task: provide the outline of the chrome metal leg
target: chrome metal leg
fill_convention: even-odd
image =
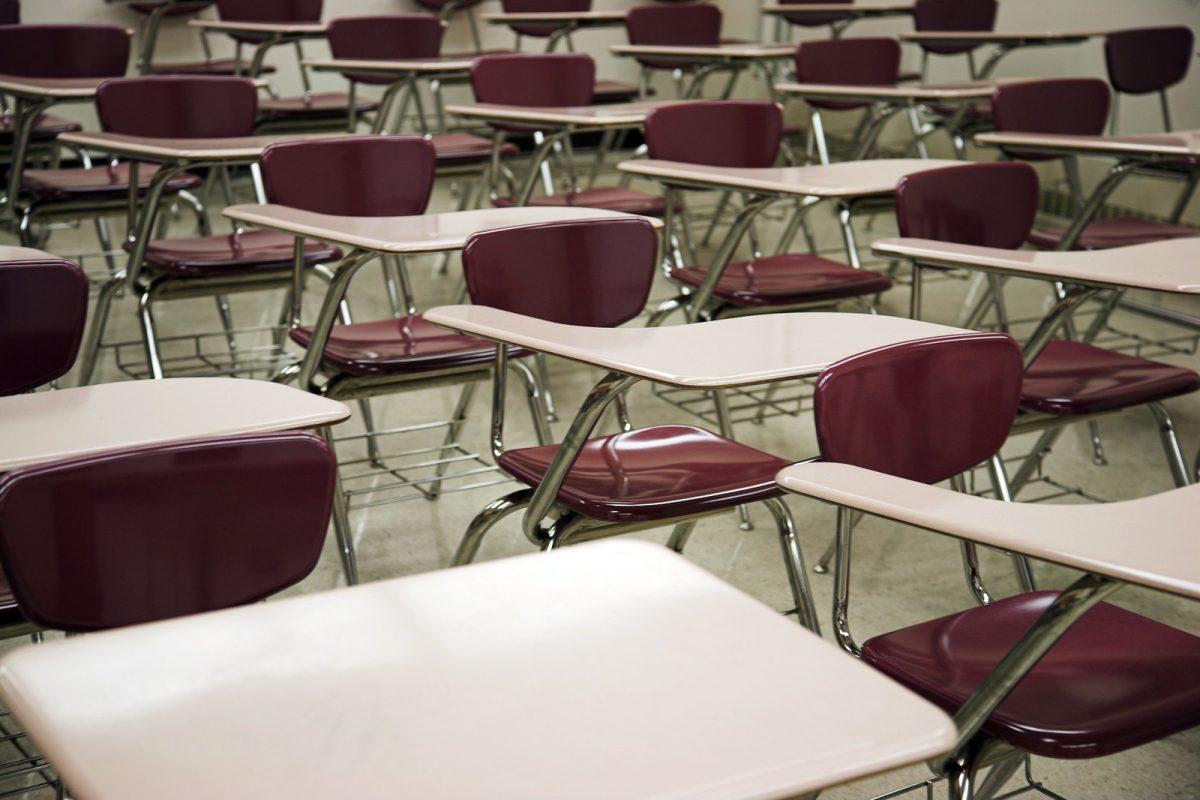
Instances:
[[[107,221],[105,217],[97,215],[94,219],[94,225],[99,243],[102,249],[103,258],[110,275],[115,274],[118,269],[113,251],[112,244]]]
[[[701,241],[703,247],[708,247],[715,229],[727,206],[732,196],[732,192],[726,190],[721,192],[716,208],[703,237]]]
[[[461,566],[472,562],[475,558],[484,536],[490,529],[507,516],[528,506],[533,496],[533,489],[524,488],[491,502],[472,520],[465,533],[452,560],[452,566]]]
[[[126,272],[122,269],[100,288],[92,313],[92,318],[82,352],[79,380],[79,386],[87,386],[93,378],[100,348],[113,301],[121,290],[125,282]]]
[[[433,500],[440,496],[443,477],[449,465],[446,460],[450,455],[455,444],[467,419],[467,413],[477,385],[476,381],[471,381],[464,384],[457,401],[438,456],[438,463],[435,467],[435,475],[438,479],[429,485],[427,498]]]
[[[536,438],[539,445],[545,445],[551,443],[552,437],[548,422],[548,415],[545,409],[544,385],[535,374],[525,363],[517,360],[510,360],[507,367],[518,374],[525,388],[528,407]]]
[[[156,327],[153,317],[152,308],[152,288],[147,288],[138,291],[138,319],[141,329],[149,374],[152,379],[163,379],[164,373],[158,347]]]
[[[764,501],[764,505],[769,509],[776,524],[780,539],[781,548],[796,611],[799,623],[820,636],[820,628],[815,603],[813,599],[794,522],[788,508],[781,498],[776,497]]]
[[[712,392],[720,434],[728,439],[734,439],[733,425],[727,397],[724,391],[719,389]],[[740,520],[740,529],[744,531],[752,530],[753,526],[748,507],[744,505],[736,507]]]
[[[547,420],[551,422],[557,421],[556,407],[551,390],[548,363],[548,359],[544,353],[536,353],[535,358],[538,379],[544,403]]]
[[[1166,90],[1159,90],[1159,95],[1163,120],[1165,131],[1169,132],[1173,130],[1168,98]]]
[[[1004,786],[1024,763],[1028,756],[1023,753],[1019,753],[994,765],[990,768],[983,780],[979,782],[976,792],[976,800],[991,800]]]
[[[821,113],[817,110],[813,110],[811,114],[810,123],[810,129],[816,146],[820,164],[827,165],[830,163],[827,141],[823,126]]]
[[[1164,405],[1158,402],[1146,404],[1154,416],[1159,429],[1159,433],[1162,444],[1176,487],[1188,486],[1191,482],[1187,466],[1184,460],[1171,416]]]
[[[1005,466],[1002,458],[998,452],[988,460],[988,469],[997,499],[1003,502],[1014,502]],[[1024,593],[1036,591],[1037,586],[1030,560],[1024,555],[1013,553],[1011,556],[1018,583]]]
[[[1108,463],[1105,454],[1098,421],[1094,420],[1089,420],[1087,424],[1093,455],[1093,463],[1098,466],[1106,466]]]
[[[1041,433],[1034,446],[1019,467],[1010,483],[1012,496],[1016,497],[1026,485],[1032,479],[1042,460],[1050,451],[1054,443],[1064,430],[1065,426],[1056,426],[1047,429]]]
[[[383,458],[377,438],[373,435],[377,428],[374,418],[373,410],[369,398],[363,397],[358,402],[359,408],[366,434],[365,439],[367,446],[368,456],[372,465],[380,469],[385,469]]]
[[[849,205],[841,204],[838,209],[838,218],[850,266],[858,269],[862,267],[855,236],[852,225],[852,212]]]
[[[837,542],[836,538],[833,538],[814,566],[813,571],[819,574],[824,574],[828,573],[830,564],[833,560],[836,554]]]
[[[928,150],[922,130],[920,119],[915,105],[908,105],[907,114],[914,137],[914,143],[920,158],[925,159],[929,158]]]
[[[349,515],[347,500],[342,484],[339,470],[335,474],[335,480],[332,517],[339,554],[345,578],[348,585],[358,584],[359,580],[356,555]],[[320,428],[320,434],[327,442],[332,450],[334,446],[332,433],[328,427]]]
[[[214,298],[218,313],[221,319],[222,327],[224,331],[231,360],[231,363],[236,364],[237,360],[237,341],[234,332],[234,328],[231,309],[227,295],[216,295]]]
[[[685,547],[696,525],[696,520],[678,523],[674,527],[666,546],[677,553],[682,554]]]

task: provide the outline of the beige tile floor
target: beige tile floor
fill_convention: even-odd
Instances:
[[[868,519],[860,526],[855,551],[853,621],[858,638],[966,608],[971,602],[961,575],[958,548],[953,541],[882,520]],[[370,581],[445,568],[467,523],[485,503],[511,489],[510,483],[451,494],[437,501],[415,500],[356,511],[353,520],[362,579]],[[1034,773],[1055,791],[1072,798],[1200,798],[1200,733],[1199,729],[1112,758],[1076,763],[1035,760]],[[1049,475],[1107,499],[1129,498],[1164,491],[1172,485],[1149,413],[1136,411],[1104,419],[1101,424],[1109,465],[1094,466],[1084,426],[1065,434],[1045,463]],[[692,539],[686,555],[706,569],[775,608],[787,607],[788,592],[773,530],[765,510],[755,509],[753,531],[741,532],[733,515],[703,520]],[[817,453],[809,415],[772,417],[763,424],[739,423],[735,433],[743,442],[799,460]],[[447,418],[457,391],[445,387],[373,401],[380,427]],[[1116,602],[1200,634],[1200,619],[1193,604],[1147,591],[1126,589]],[[552,388],[563,418],[552,427],[558,436],[598,374],[567,362],[551,362]],[[833,522],[832,508],[794,497],[788,501],[798,524],[806,557],[811,565],[828,544]],[[164,305],[158,313],[163,335],[215,328],[216,316],[209,300],[183,300]],[[409,263],[421,307],[452,302],[458,291],[456,259],[447,278],[436,274],[432,258]],[[940,277],[927,286],[926,318],[952,323],[969,285],[965,280]],[[388,309],[378,268],[363,272],[351,292],[357,319],[380,318]],[[632,393],[631,410],[636,425],[695,420],[640,386]],[[925,777],[924,769],[914,768],[827,792],[834,799],[868,797]],[[279,296],[243,295],[232,298],[237,326],[271,322],[279,309]],[[1170,401],[1189,459],[1200,445],[1200,400],[1196,396]],[[514,517],[497,528],[483,546],[481,560],[530,551]],[[342,585],[339,563],[331,544],[316,571],[289,594],[325,590]],[[1036,316],[1046,304],[1047,290],[1038,284],[1023,282],[1011,288],[1013,317]],[[486,446],[488,391],[476,394],[472,419],[460,439],[478,449]],[[56,232],[48,247],[65,255],[95,249],[90,227]],[[986,577],[993,594],[1006,595],[1016,590],[1005,559],[993,554],[985,557]],[[522,398],[512,392],[507,436],[512,445],[533,441]],[[812,217],[821,249],[842,247],[831,215],[817,211]],[[118,338],[136,338],[132,302],[126,297],[114,311],[113,330]],[[858,230],[863,243],[894,232],[894,222],[883,214]],[[908,291],[902,284],[883,297],[881,313],[906,314]],[[1072,580],[1068,570],[1039,564],[1037,574],[1045,587],[1062,587]],[[813,574],[813,588],[827,628],[831,579]],[[1118,322],[1147,335],[1159,332],[1144,321],[1126,316]],[[447,186],[439,186],[432,208],[452,208]],[[101,381],[122,379],[108,356],[102,363]],[[768,217],[758,231],[770,243],[780,223]],[[671,290],[661,278],[652,297],[665,298]],[[1200,366],[1194,356],[1172,356],[1174,362]],[[351,434],[361,428],[357,417],[342,427]],[[190,233],[186,218],[175,225],[179,236]],[[695,198],[699,211],[711,206],[711,198]],[[662,542],[667,532],[654,531],[643,537]],[[308,312],[315,310],[315,291],[305,298]],[[1016,442],[1008,448],[1015,456],[1026,443]]]

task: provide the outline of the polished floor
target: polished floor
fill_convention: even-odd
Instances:
[[[856,535],[852,623],[860,641],[873,634],[964,608],[971,602],[961,571],[956,542],[879,519],[866,519]],[[454,492],[436,501],[421,499],[363,508],[352,515],[362,580],[371,581],[445,568],[468,522],[485,503],[514,488],[512,483]],[[1044,463],[1046,477],[1109,501],[1167,491],[1172,485],[1150,413],[1137,411],[1104,418],[1100,424],[1107,465],[1094,465],[1086,424],[1066,432]],[[1071,798],[1200,798],[1200,729],[1117,756],[1086,762],[1033,761],[1034,775],[1054,791]],[[765,509],[752,509],[754,530],[742,531],[733,514],[702,521],[688,546],[687,557],[770,606],[785,609],[789,596],[773,528]],[[817,453],[810,414],[801,413],[736,424],[739,440],[788,458],[803,459]],[[378,428],[446,419],[455,404],[457,389],[443,388],[373,400]],[[549,373],[560,419],[552,428],[559,437],[598,373],[573,363],[551,361]],[[1115,602],[1200,634],[1195,604],[1147,591],[1125,589]],[[408,263],[420,308],[453,302],[460,288],[455,258],[447,276],[438,275],[434,258],[421,258]],[[790,498],[810,568],[829,542],[834,510],[809,500]],[[157,315],[164,335],[216,329],[217,317],[211,300],[185,300],[163,305]],[[952,324],[972,286],[965,276],[946,275],[933,278],[926,288],[926,319]],[[379,269],[371,266],[361,274],[351,292],[353,310],[358,320],[378,318],[390,313]],[[698,420],[659,398],[644,383],[633,390],[630,408],[635,425]],[[915,768],[835,789],[822,796],[836,799],[869,797],[925,777],[923,769]],[[282,298],[274,295],[236,295],[232,301],[237,326],[272,323]],[[1168,402],[1190,460],[1200,445],[1200,398],[1193,396]],[[530,551],[516,518],[509,518],[484,542],[480,559],[493,559]],[[1050,296],[1043,284],[1013,281],[1010,298],[1014,318],[1038,316]],[[341,574],[332,539],[316,572],[291,592],[314,592],[339,587]],[[459,440],[475,450],[486,447],[489,392],[477,391],[470,421]],[[63,255],[96,249],[90,226],[54,232],[48,248]],[[992,594],[1003,596],[1016,590],[1006,558],[985,554],[985,576]],[[512,389],[507,440],[513,444],[533,442],[523,400]],[[828,210],[811,215],[820,248],[840,253],[841,237]],[[132,300],[123,298],[114,311],[114,338],[136,339]],[[883,296],[878,310],[887,314],[907,314],[908,291],[902,269],[897,287]],[[894,221],[883,215],[858,224],[860,244],[894,233]],[[1072,579],[1068,570],[1039,564],[1036,571],[1043,587],[1063,587]],[[828,576],[812,575],[814,591],[827,628],[832,582]],[[1118,314],[1117,325],[1152,338],[1165,332],[1144,319]],[[767,216],[757,232],[769,246],[780,228],[780,213]],[[698,196],[693,202],[700,234],[714,198]],[[110,354],[103,357],[99,380],[122,380]],[[451,209],[450,187],[442,185],[430,208]],[[1164,360],[1200,367],[1196,356],[1175,353]],[[313,313],[320,285],[313,281],[305,304]],[[671,289],[661,278],[652,297],[667,298]],[[181,236],[190,232],[190,221],[181,217],[173,229]],[[1015,441],[1005,455],[1020,456],[1028,441]],[[1028,489],[1030,497],[1053,491],[1045,482]],[[362,456],[353,444],[342,449],[344,460]],[[361,429],[358,415],[341,432],[355,434]],[[647,539],[665,541],[666,530],[642,534]],[[486,482],[491,476],[485,474],[458,483]],[[386,498],[381,494],[360,496],[364,503]],[[92,258],[88,270],[102,270],[102,263]],[[1175,346],[1189,350],[1193,342],[1180,339]],[[1079,497],[1064,496],[1053,502],[1079,502]]]

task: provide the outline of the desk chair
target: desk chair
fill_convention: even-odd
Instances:
[[[471,69],[471,80],[476,101],[519,106],[587,106],[592,104],[595,81],[595,63],[589,55],[575,53],[539,54],[485,55],[475,61]],[[542,162],[544,195],[530,198],[529,205],[561,206],[565,205],[604,209],[662,217],[665,207],[662,197],[621,186],[580,189],[576,182],[573,154],[568,137],[563,143],[563,161],[571,186],[567,193],[556,193],[548,163]],[[497,154],[510,134],[531,135],[539,146],[545,139],[544,132],[525,125],[494,124],[493,154]],[[492,203],[505,208],[515,204],[514,197],[500,195],[498,169],[492,169],[489,177]]]
[[[801,83],[830,83],[854,85],[893,85],[898,81],[901,53],[899,42],[890,38],[849,38],[802,42],[797,46],[795,58],[796,80]],[[810,160],[814,145],[821,164],[829,164],[828,146],[823,124],[822,111],[840,111],[861,110],[865,113],[854,138],[874,137],[878,130],[890,117],[873,113],[871,103],[810,99],[807,103],[811,109],[808,148]],[[920,125],[913,119],[914,131]],[[915,109],[910,109],[910,115],[915,115]]]
[[[1080,78],[1037,80],[1007,84],[997,87],[992,97],[993,115],[996,131],[1100,135],[1105,131],[1111,97],[1108,85],[1101,79]],[[1087,224],[1074,249],[1102,249],[1197,235],[1197,229],[1177,224],[1186,204],[1179,202],[1175,218],[1168,222],[1127,218],[1097,220]],[[1052,249],[1058,247],[1067,226],[1032,230],[1029,241],[1037,247]],[[1076,158],[1070,157],[1062,160],[1077,210],[1082,205],[1082,190]],[[1007,148],[1006,157],[1030,161],[1045,161],[1056,157]],[[1195,189],[1190,182],[1184,191],[1189,193]]]
[[[355,324],[342,315],[343,302],[354,275],[375,256],[355,250],[340,264],[314,325],[301,327],[297,319],[290,334],[293,342],[306,349],[302,363],[286,373],[297,376],[299,388],[334,399],[360,399],[366,430],[367,459],[343,462],[343,466],[365,467],[368,472],[352,475],[343,471],[335,493],[334,520],[345,577],[350,585],[358,581],[357,561],[349,520],[350,508],[342,482],[368,480],[367,489],[352,488],[355,496],[409,486],[431,501],[442,494],[444,483],[457,476],[447,471],[463,458],[458,441],[478,381],[493,378],[496,346],[479,338],[450,333],[427,322],[418,312],[402,261],[387,259],[404,291],[402,316]],[[272,145],[260,159],[268,201],[302,210],[346,216],[408,216],[424,214],[434,182],[437,157],[432,144],[423,138],[407,136],[361,136]],[[450,420],[437,423],[409,423],[388,431],[377,432],[366,398],[448,385],[463,386]],[[379,450],[378,436],[439,429],[447,431],[441,445],[415,451],[421,464],[411,467],[412,452],[388,455]],[[548,436],[537,379],[518,358],[509,365],[525,384],[534,427],[540,443]],[[400,473],[415,469],[433,473],[427,478],[409,479]],[[369,483],[377,478],[399,478],[381,487]],[[409,466],[394,461],[408,456]]]
[[[504,13],[581,12],[588,12],[592,10],[592,0],[501,0],[501,6]],[[635,84],[609,80],[597,80],[593,92],[593,102],[600,103],[631,102],[639,97],[639,87]],[[511,28],[516,36],[514,51],[520,51],[522,37],[527,36],[531,38],[548,38],[554,36],[561,28],[544,25],[512,25]],[[575,51],[573,42],[568,32],[566,39],[568,50]]]
[[[159,0],[159,2],[134,2],[129,4],[130,9],[144,18],[140,29],[141,49],[138,59],[138,71],[144,74],[238,75],[248,66],[239,59],[213,57],[206,32],[201,32],[200,39],[206,57],[201,62],[165,63],[154,63],[154,53],[161,24],[168,18],[194,17],[214,5],[215,0],[199,0],[192,2],[185,0]],[[264,67],[263,74],[274,72],[274,67]]]
[[[44,245],[51,230],[34,230],[38,223],[68,220],[92,219],[110,272],[117,270],[106,216],[127,212],[129,199],[130,165],[122,161],[94,167],[88,154],[82,151],[82,168],[59,168],[54,158],[47,169],[26,169],[22,163],[12,167],[21,171],[21,195],[8,201],[15,206],[21,243],[27,247]],[[0,27],[0,72],[37,78],[103,78],[124,76],[129,56],[129,38],[125,29],[114,26],[74,25],[21,25]],[[198,219],[203,216],[203,206],[190,192],[202,184],[197,176],[183,173],[167,184],[167,198],[186,201],[195,211]],[[139,170],[138,187],[143,195],[157,170],[153,166]]]
[[[948,797],[957,800],[993,797],[1023,763],[1029,785],[1004,797],[1033,789],[1050,798],[1061,798],[1032,779],[1028,755],[1065,759],[1095,758],[1155,741],[1200,723],[1200,692],[1190,678],[1200,666],[1200,638],[1101,601],[1122,583],[1087,573],[1063,593],[1028,591],[1002,600],[977,592],[979,606],[872,638],[859,646],[849,623],[852,515],[859,509],[911,522],[909,502],[928,511],[943,501],[959,506],[944,490],[919,485],[968,469],[1001,440],[1012,422],[1022,378],[1021,356],[1011,339],[996,333],[901,344],[855,356],[827,369],[817,383],[814,414],[823,461],[823,477],[846,474],[851,491],[830,490],[837,480],[810,482],[798,469],[779,478],[790,489],[837,503],[838,537],[833,611],[835,636],[842,648],[954,715],[960,731],[959,747],[929,765],[948,782]],[[957,535],[965,546],[989,539],[970,535],[971,520],[961,513],[950,528],[928,518],[917,524],[927,529]],[[1069,506],[1042,506],[1047,549],[1056,550],[1052,514],[1059,513],[1065,526],[1074,509]],[[995,501],[963,497],[983,519]],[[898,504],[874,502],[899,489],[906,499]],[[932,780],[906,788],[924,788],[932,796]],[[1106,533],[1101,527],[1085,533],[1102,538]]]
[[[722,12],[716,6],[706,3],[685,3],[672,5],[640,6],[630,9],[626,17],[626,28],[629,44],[636,45],[715,46],[721,43]],[[685,76],[692,75],[692,93],[698,95],[703,78],[707,76],[700,63],[640,56],[635,59],[641,67],[639,82],[641,98],[646,98],[650,92],[650,80],[654,71],[666,71],[671,73],[675,81],[677,94],[681,99],[686,95]],[[737,74],[736,70],[732,75],[724,96],[729,97]]]
[[[1146,407],[1154,415],[1173,480],[1179,487],[1190,483],[1172,421],[1163,401],[1200,390],[1200,375],[1190,369],[1169,365],[1098,347],[1090,343],[1098,335],[1117,298],[1103,302],[1100,316],[1082,333],[1068,327],[1068,338],[1052,339],[1059,327],[1042,325],[1026,346],[1026,369],[1020,395],[1021,413],[1012,432],[1043,431],[1011,483],[1012,497],[1021,491],[1066,425],[1078,420],[1137,407]],[[896,212],[901,236],[932,239],[1017,250],[1027,238],[1037,209],[1038,179],[1031,165],[1016,163],[978,163],[926,171],[902,178],[896,191]],[[1006,322],[999,280],[992,280],[990,290],[1002,328]],[[1059,304],[1069,309],[1082,300],[1078,294],[1063,290],[1058,293]],[[1098,431],[1092,428],[1093,443],[1098,442]],[[978,315],[969,324],[979,324]]]
[[[809,253],[783,253],[763,257],[756,244],[753,260],[731,262],[716,275],[703,266],[685,266],[668,239],[668,278],[684,287],[684,293],[658,307],[648,324],[659,325],[669,313],[686,306],[693,318],[706,319],[836,305],[843,300],[873,296],[892,287],[887,277],[874,272],[859,269]],[[717,100],[675,104],[655,109],[647,116],[645,127],[647,145],[652,159],[735,168],[763,168],[773,166],[778,159],[783,130],[782,111],[770,101],[725,101]],[[665,199],[667,209],[677,208],[680,190],[668,186]]]
[[[317,130],[341,130],[352,116],[375,111],[377,104],[334,92],[313,93],[307,69],[303,64],[303,45],[301,40],[267,34],[244,34],[232,33],[236,48],[235,60],[240,64],[243,45],[254,47],[254,54],[242,74],[252,78],[261,77],[263,61],[268,51],[277,46],[291,44],[295,49],[304,93],[297,97],[280,97],[273,95],[260,103],[258,130],[262,132]],[[226,21],[243,22],[310,23],[320,22],[324,0],[217,0],[216,5],[219,18]]]
[[[242,362],[227,297],[231,293],[284,289],[291,291],[294,249],[292,236],[266,231],[240,231],[213,235],[204,217],[200,236],[187,238],[157,238],[148,243],[143,264],[133,265],[129,276],[122,272],[103,286],[96,302],[93,323],[97,331],[88,338],[93,351],[85,355],[85,364],[95,364],[95,351],[104,346],[103,338],[112,302],[121,288],[128,286],[138,301],[138,318],[148,363],[139,371],[136,365],[125,366],[138,376],[160,378],[174,370],[173,359],[163,356],[154,309],[157,302],[183,297],[214,296],[229,350],[228,360],[217,363],[205,359],[196,367],[189,352],[180,368],[190,374],[251,374],[272,371],[277,353],[250,355]],[[116,133],[167,139],[230,138],[250,136],[254,129],[258,98],[254,84],[246,78],[211,76],[152,76],[106,81],[97,92],[96,102],[102,129]],[[308,268],[340,258],[340,250],[313,240],[303,242],[303,263]],[[275,350],[280,348],[284,328],[277,325]],[[290,299],[284,305],[282,325],[290,308]],[[92,375],[81,375],[81,383],[89,382]]]

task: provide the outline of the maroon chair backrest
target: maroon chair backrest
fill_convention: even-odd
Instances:
[[[356,136],[274,144],[265,150],[261,158],[262,174],[269,202],[318,213],[348,216],[410,216],[424,213],[433,187],[437,157],[432,143],[420,136]]]
[[[129,60],[130,42],[126,29],[117,26],[101,25],[66,25],[0,25],[0,74],[59,79],[119,77],[125,74]]]
[[[309,432],[283,432],[179,443],[115,452],[15,470],[0,478],[0,557],[21,611],[36,624],[67,631],[90,631],[147,622],[253,603],[300,581],[316,566],[325,539],[333,496],[336,459],[327,442]]]
[[[1094,78],[1068,78],[1027,81],[1001,85],[992,94],[992,115],[996,131],[1058,134],[1097,135],[1104,133],[1111,103],[1111,91],[1106,81]],[[1006,152],[1012,157],[1031,161],[1048,160],[1056,157],[1006,147]]]
[[[916,0],[914,7],[914,28],[918,31],[989,31],[994,30],[998,7],[997,0]],[[928,52],[946,55],[964,53],[976,49],[978,45],[952,43],[940,44],[924,44],[920,46]]]
[[[650,158],[722,167],[760,168],[773,166],[777,158],[783,131],[783,117],[779,107],[770,101],[740,100],[711,100],[676,104],[656,108],[647,115],[644,126],[645,138]]]
[[[976,333],[932,338],[887,346],[858,354],[831,365],[818,378],[814,398],[815,425],[821,456],[826,461],[844,463],[924,483],[938,483],[973,467],[995,454],[1006,440],[1016,414],[1023,372],[1020,348],[1010,336],[999,333]]]
[[[590,11],[592,7],[592,0],[501,0],[502,11],[506,13],[544,13],[548,12],[567,13],[577,13]],[[512,25],[512,29],[518,34],[534,37],[547,37],[554,33],[556,27],[544,25]]]
[[[859,85],[894,85],[898,77],[902,50],[896,39],[879,37],[809,41],[798,44],[795,56],[795,69],[797,82]],[[865,107],[871,104],[841,101],[826,101],[810,99],[808,104],[817,108],[840,110]]]
[[[20,24],[20,0],[0,0],[0,25]]]
[[[246,78],[227,76],[150,76],[108,80],[98,87],[95,100],[103,130],[126,135],[168,138],[223,138],[253,135],[258,106],[257,91],[252,81]]]
[[[630,9],[626,16],[626,29],[629,43],[635,45],[714,46],[719,44],[722,24],[722,13],[716,6],[706,3],[684,3],[676,5],[642,6]],[[656,69],[673,69],[681,64],[670,59],[638,58],[639,64]]]
[[[595,83],[595,63],[589,55],[581,53],[552,53],[548,54],[505,54],[484,56],[474,60],[469,73],[476,102],[534,107],[569,106],[590,105]]]
[[[320,21],[323,9],[323,0],[216,0],[218,15],[222,20],[240,22],[312,23]],[[261,34],[232,34],[235,40],[248,43],[258,43],[264,41],[267,37]]]
[[[1117,91],[1132,94],[1141,94],[1163,90],[1183,80],[1195,55],[1195,35],[1188,26],[1166,26],[1115,31],[1105,36],[1105,57],[1109,81]]]
[[[846,18],[844,14],[830,13],[829,14],[797,16],[785,14],[784,17],[789,23],[806,27],[818,27],[832,24]],[[854,0],[832,0],[832,4],[825,0],[780,0],[779,4],[784,5],[841,4],[849,4]]]
[[[980,162],[934,169],[907,175],[899,181],[895,194],[895,208],[900,235],[953,243],[1016,250],[1024,244],[1032,229],[1038,206],[1039,184],[1037,173],[1031,165],[1020,162]]]
[[[39,387],[64,375],[74,364],[84,330],[88,304],[88,281],[83,271],[72,262],[52,258],[41,260],[0,262],[0,395],[16,394]]]
[[[331,21],[327,28],[327,38],[332,56],[339,59],[380,60],[437,58],[440,53],[444,27],[440,19],[433,14],[415,13],[365,17],[341,18]],[[395,80],[393,76],[364,73],[342,73],[350,80],[381,85],[391,84]]]
[[[469,237],[462,254],[462,265],[472,303],[563,324],[611,328],[638,317],[645,308],[654,275],[659,241],[654,227],[644,219],[628,218],[551,223],[499,229],[477,233]]]

